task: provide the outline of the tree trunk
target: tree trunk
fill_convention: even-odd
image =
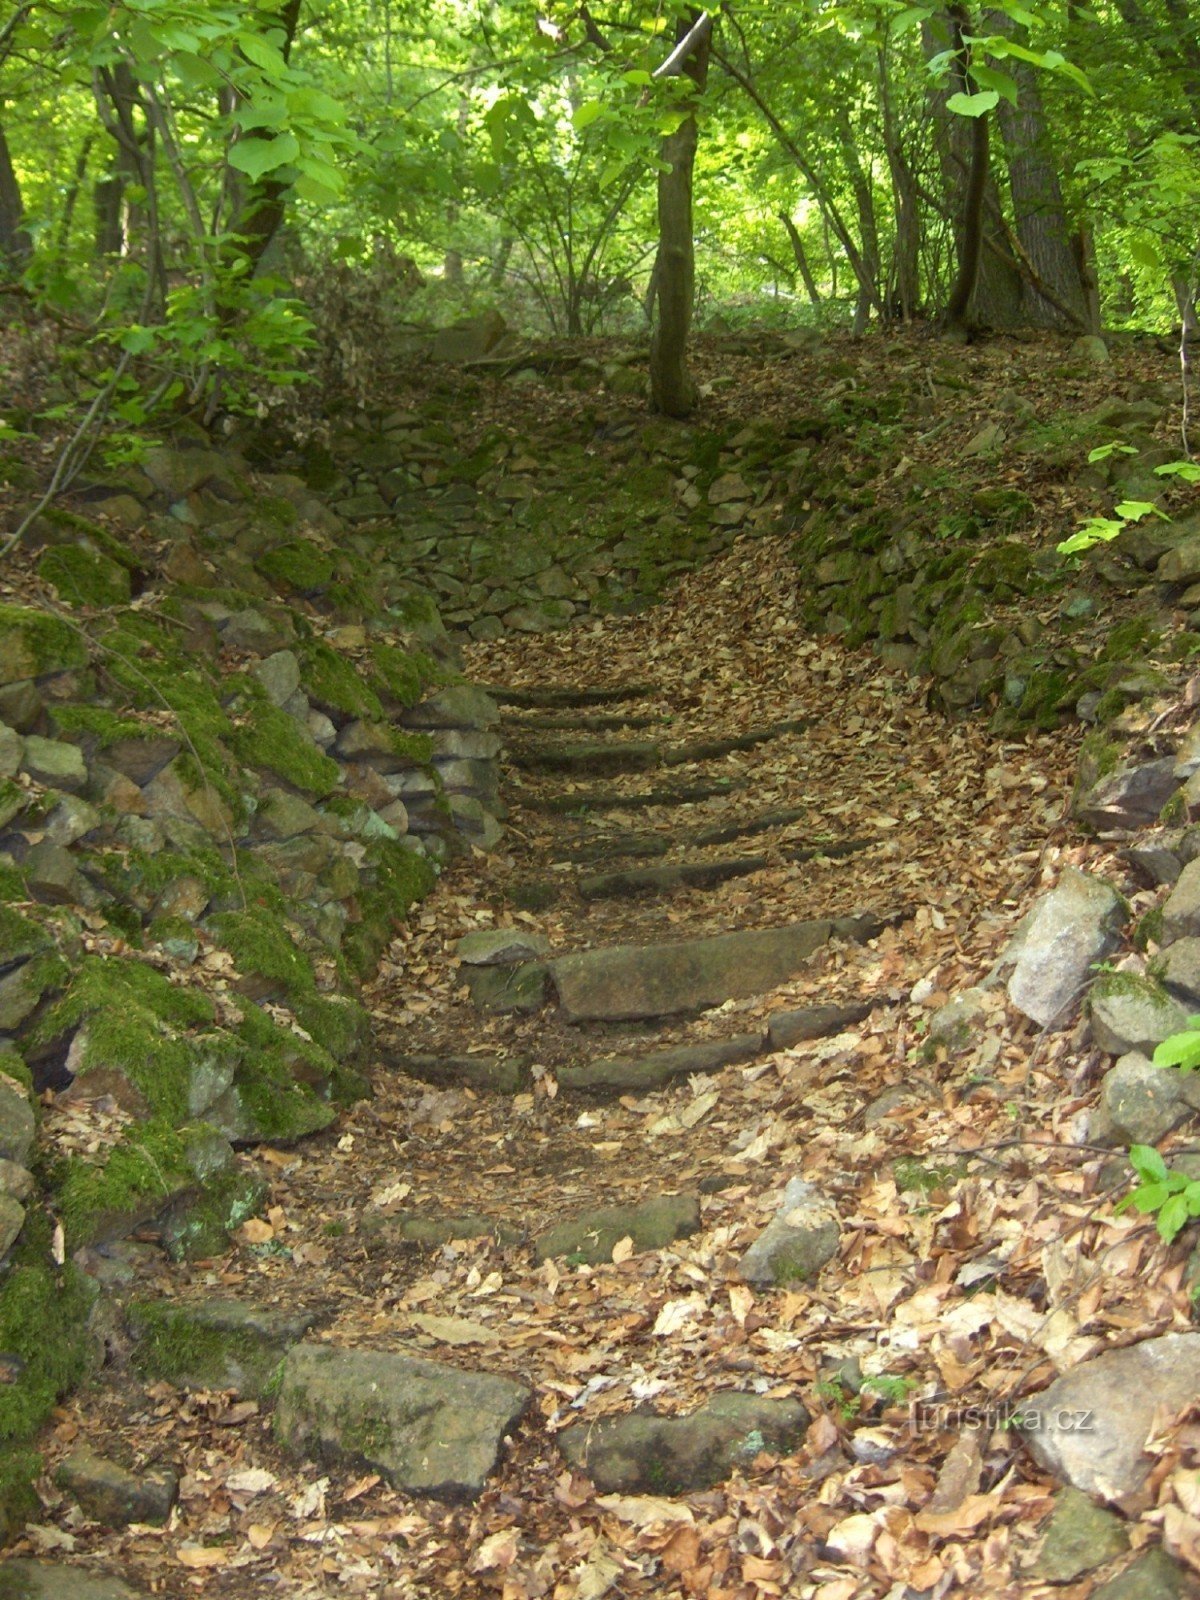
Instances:
[[[692,184],[699,125],[693,110],[675,132],[663,138],[657,193],[658,203],[659,241],[654,268],[658,314],[651,340],[650,359],[651,404],[655,410],[676,418],[685,418],[694,410],[698,395],[687,365],[687,349],[693,306],[695,264],[692,209]],[[702,35],[682,69],[698,90],[703,90],[707,76],[710,34]],[[677,22],[676,42],[681,45],[702,14],[696,10]]]
[[[1036,325],[1085,331],[1089,324],[1088,306],[1064,201],[1037,76],[1030,64],[1010,58],[1003,63],[1019,89],[1017,106],[1002,98],[996,110],[1007,156],[1016,235],[1032,272],[1025,297],[1028,319]],[[984,26],[990,31],[1005,35],[1026,34],[1004,12],[989,12]],[[1037,290],[1040,283],[1053,293],[1053,301]]]
[[[0,276],[17,276],[23,270],[32,253],[32,239],[24,224],[24,208],[18,179],[12,161],[3,126],[0,126]]]
[[[865,333],[873,308],[883,314],[884,306],[880,284],[881,256],[872,190],[869,179],[860,159],[857,144],[844,103],[837,107],[837,124],[843,164],[855,202],[859,227],[859,254],[861,265],[853,328],[855,334]]]
[[[246,184],[239,214],[230,230],[236,239],[235,252],[248,262],[250,275],[256,271],[284,216],[288,183],[270,175]],[[299,19],[302,0],[286,0],[272,18],[264,15],[264,24],[273,20],[284,32],[281,48],[285,61],[289,59]],[[273,132],[263,129],[252,129],[243,134],[243,138],[274,138]]]
[[[902,143],[894,108],[887,51],[882,47],[878,53],[880,97],[885,150],[891,180],[895,218],[895,235],[892,278],[889,295],[888,312],[906,322],[913,320],[920,304],[920,256],[921,228],[918,185]]]
[[[942,173],[947,212],[954,220],[954,234],[958,268],[946,312],[949,320],[1004,329],[1024,325],[1023,282],[1008,250],[998,220],[1003,214],[988,164],[989,142],[986,118],[967,118],[947,110],[946,101],[955,91],[970,92],[961,58],[962,32],[971,30],[965,13],[959,7],[957,20],[950,12],[939,13],[922,28],[926,57],[956,48],[959,60],[948,81],[934,90],[932,119],[936,150]],[[949,315],[963,288],[974,257],[973,278],[962,313],[956,318]],[[975,216],[979,221],[978,237],[973,236],[968,225]]]
[[[801,236],[791,216],[785,211],[777,213],[787,233],[796,265],[810,300],[814,307],[820,305],[820,296]]]

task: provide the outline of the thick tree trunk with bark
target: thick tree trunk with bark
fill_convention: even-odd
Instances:
[[[923,29],[924,48],[928,58],[947,49],[957,49],[960,60],[948,79],[933,95],[933,125],[936,150],[942,173],[947,214],[953,219],[958,270],[947,310],[948,320],[1000,329],[1021,326],[1025,322],[1022,279],[1005,242],[1000,201],[988,165],[989,142],[986,120],[963,117],[946,109],[949,96],[958,91],[969,92],[960,49],[965,12],[959,7],[957,22],[950,11],[937,14]],[[961,292],[974,255],[973,278],[961,316],[949,315]],[[978,237],[973,237],[969,224],[978,217]],[[981,183],[981,193],[971,185]]]
[[[273,237],[283,221],[288,184],[270,175],[246,184],[241,199],[240,210],[231,230],[236,240],[236,251],[248,262],[251,274],[257,269]],[[298,25],[302,0],[286,0],[272,19],[283,31],[282,54],[288,61]],[[249,130],[243,138],[273,138],[270,130]]]
[[[694,292],[694,250],[692,200],[693,174],[699,127],[694,112],[663,141],[658,186],[659,243],[653,273],[658,312],[651,341],[650,362],[651,401],[653,408],[671,417],[685,418],[695,409],[697,391],[686,362]],[[702,91],[707,77],[710,35],[702,35],[681,70]],[[696,11],[677,25],[677,44],[683,43],[701,15]]]
[[[1036,73],[1029,64],[1012,58],[1003,63],[1019,90],[1017,106],[1002,98],[996,111],[1006,152],[1017,239],[1028,267],[1025,299],[1029,321],[1036,325],[1085,331],[1089,325],[1088,306],[1072,230],[1068,218]],[[1011,36],[1021,32],[1004,12],[988,12],[985,23],[987,31]]]

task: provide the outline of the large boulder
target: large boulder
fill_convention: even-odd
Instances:
[[[1114,951],[1123,917],[1122,901],[1114,889],[1101,879],[1068,867],[1056,888],[1037,902],[1026,922],[1007,992],[1016,1008],[1044,1028],[1062,1018],[1084,991],[1092,966]]]
[[[1144,1451],[1157,1413],[1172,1414],[1193,1403],[1200,1388],[1200,1333],[1175,1333],[1104,1353],[1075,1367],[1022,1406],[1022,1426],[1028,1447],[1039,1464],[1060,1480],[1092,1496],[1119,1504],[1130,1499],[1144,1484],[1153,1462]]]

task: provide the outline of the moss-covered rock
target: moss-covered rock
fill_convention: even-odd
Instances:
[[[336,568],[336,562],[332,554],[308,539],[297,539],[275,547],[259,557],[256,563],[259,570],[275,583],[302,594],[314,594],[329,586]]]
[[[276,911],[265,907],[253,907],[245,910],[221,912],[209,917],[206,927],[231,954],[241,972],[267,980],[268,984],[287,994],[311,995],[315,988],[312,965]]]
[[[132,1228],[156,1218],[185,1195],[194,1195],[225,1171],[232,1154],[227,1145],[205,1126],[176,1128],[164,1118],[155,1118],[130,1128],[123,1138],[94,1159],[73,1156],[56,1164],[50,1176],[57,1209],[66,1231],[69,1248],[125,1236]]]
[[[267,771],[301,792],[318,798],[329,794],[339,783],[340,770],[336,762],[322,752],[306,729],[291,715],[271,703],[258,684],[244,688],[248,704],[247,714],[230,737],[232,751],[248,766]]]
[[[88,661],[88,650],[82,634],[65,622],[45,610],[0,603],[0,685],[85,667]]]
[[[315,1323],[313,1315],[272,1310],[233,1300],[209,1300],[193,1305],[180,1305],[177,1301],[136,1302],[129,1307],[128,1322],[137,1342],[133,1363],[144,1376],[166,1380],[184,1388],[234,1389],[247,1396],[260,1397],[270,1393],[280,1364],[292,1344],[298,1343]]]
[[[77,1081],[90,1078],[96,1093],[101,1083],[128,1108],[181,1123],[187,1116],[194,1055],[186,1031],[213,1024],[215,1004],[201,992],[170,983],[164,976],[139,960],[93,956],[85,959],[64,995],[52,1006],[33,1031],[31,1045],[44,1048],[75,1035],[73,1067]]]
[[[16,1534],[38,1503],[31,1486],[41,1464],[32,1444],[55,1404],[78,1382],[88,1368],[89,1352],[86,1321],[93,1297],[89,1284],[70,1262],[58,1267],[52,1258],[50,1217],[33,1206],[0,1283],[0,1350],[15,1358],[13,1380],[0,1385],[0,1544]]]
[[[38,564],[38,576],[54,588],[62,601],[69,605],[100,609],[127,604],[131,596],[130,574],[124,567],[99,552],[82,545],[56,546],[44,552]]]
[[[382,840],[368,846],[365,865],[369,875],[369,882],[359,895],[359,920],[348,927],[343,942],[343,952],[353,971],[361,977],[373,972],[382,954],[408,910],[431,889],[435,880],[434,870],[428,859],[399,843]]]

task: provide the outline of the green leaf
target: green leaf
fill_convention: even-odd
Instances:
[[[898,15],[890,19],[890,26],[892,33],[898,35],[908,32],[924,23],[933,14],[934,8],[929,6],[910,6],[901,11]]]
[[[231,148],[228,157],[229,164],[254,180],[260,179],[267,173],[294,161],[300,152],[300,144],[294,135],[285,131],[271,138],[248,138],[240,140]]]
[[[1166,1164],[1160,1152],[1153,1145],[1133,1144],[1129,1152],[1131,1162],[1139,1176],[1144,1180],[1164,1183],[1168,1174]]]
[[[622,81],[631,86],[636,87],[650,86],[654,81],[651,73],[642,69],[636,69],[622,73]]]
[[[1155,503],[1150,502],[1129,500],[1121,502],[1114,507],[1114,515],[1127,522],[1137,522],[1149,515],[1154,514],[1163,517],[1162,513]]]
[[[973,63],[971,67],[971,76],[982,89],[995,91],[999,96],[1015,106],[1018,99],[1017,84],[1012,77],[986,65]]]
[[[1194,484],[1200,482],[1200,464],[1190,461],[1181,460],[1167,463],[1154,468],[1156,474],[1167,477],[1177,477],[1185,482]]]
[[[242,52],[249,61],[269,76],[277,79],[286,76],[288,69],[287,64],[280,50],[259,34],[243,30],[237,34],[237,42]]]
[[[1106,459],[1114,453],[1133,454],[1140,453],[1136,447],[1129,446],[1118,441],[1097,447],[1089,452],[1087,458],[1088,463],[1093,464]]]
[[[603,101],[593,100],[580,105],[572,114],[572,124],[576,132],[581,132],[593,124],[602,114],[604,110]]]
[[[950,96],[946,103],[948,109],[955,114],[974,118],[984,115],[997,105],[1000,97],[996,90],[992,89],[968,95],[959,91]]]
[[[1162,1206],[1157,1221],[1157,1230],[1165,1242],[1170,1243],[1182,1229],[1189,1219],[1188,1202],[1183,1194],[1172,1195]]]
[[[1154,1065],[1161,1067],[1178,1067],[1185,1075],[1200,1066],[1200,1031],[1184,1031],[1171,1036],[1157,1045],[1152,1058]]]

